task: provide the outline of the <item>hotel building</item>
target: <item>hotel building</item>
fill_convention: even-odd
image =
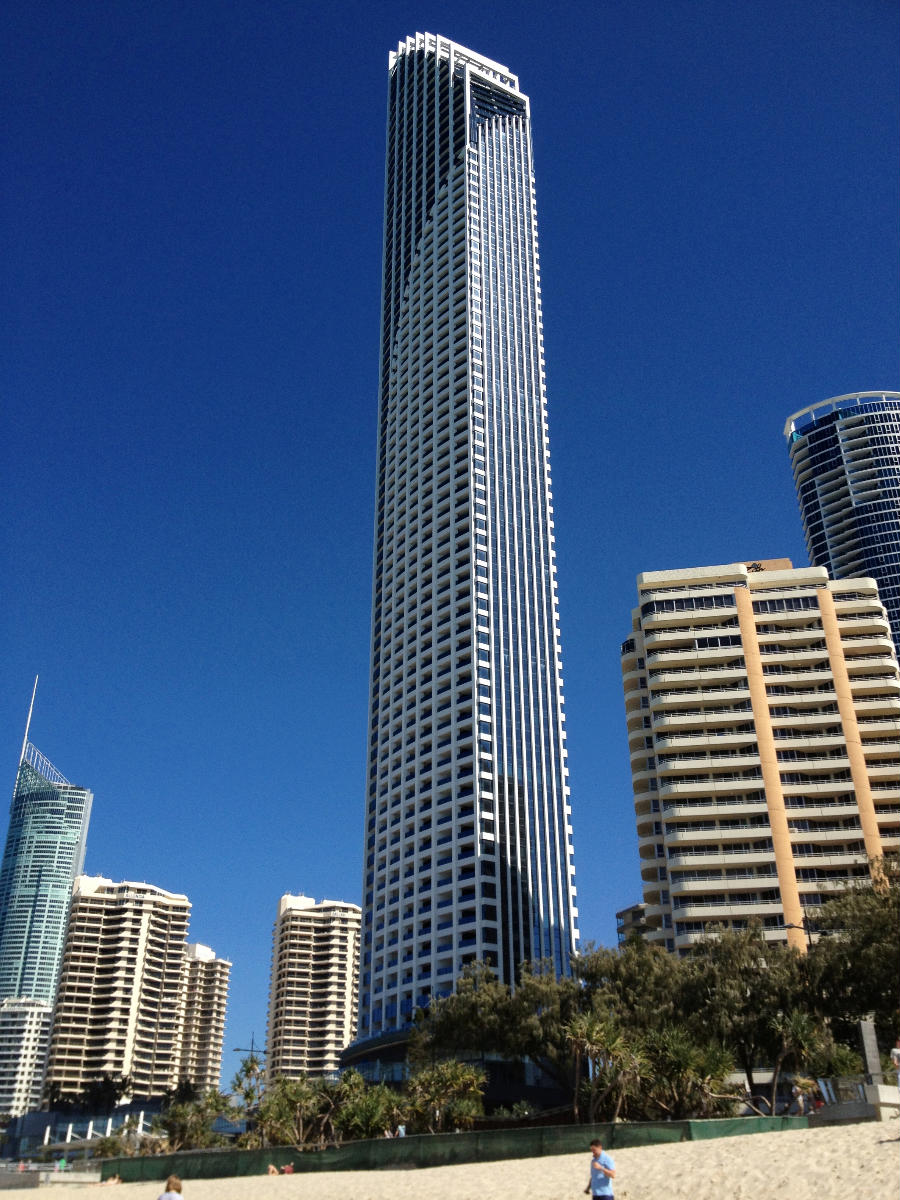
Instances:
[[[183,972],[183,1030],[179,1079],[189,1079],[198,1091],[219,1090],[227,1002],[231,963],[217,957],[211,948],[197,943],[187,944]]]
[[[513,984],[521,962],[544,960],[560,975],[568,972],[577,934],[551,495],[535,194],[529,101],[511,70],[444,38],[420,33],[400,44],[389,63],[370,710],[368,731],[359,1038],[374,1048],[401,1043],[416,1008],[451,990],[467,962],[491,963],[500,979]]]
[[[805,915],[848,881],[867,877],[872,861],[900,847],[900,676],[885,611],[872,578],[831,581],[823,567],[792,569],[787,559],[641,574],[630,635],[622,646],[622,669],[648,940],[680,952],[716,928],[739,929],[758,919],[767,938],[806,947]]]
[[[49,1050],[46,1082],[70,1098],[104,1074],[131,1078],[133,1097],[157,1097],[186,1078],[189,1067],[200,1067],[200,1078],[190,1080],[200,1086],[218,1086],[221,1061],[225,995],[230,964],[225,961],[201,971],[202,953],[189,954],[186,938],[191,906],[187,897],[147,884],[80,876],[75,882]]]
[[[875,579],[890,622],[895,646],[900,654],[900,392],[859,392],[830,399],[797,412],[788,419],[785,428],[810,561],[813,565],[824,566],[835,580],[863,576]]]
[[[338,1071],[341,1052],[356,1037],[359,965],[360,908],[356,905],[325,900],[318,903],[304,896],[285,895],[281,898],[274,928],[267,1039],[266,1072],[270,1082],[278,1077],[321,1076]]]

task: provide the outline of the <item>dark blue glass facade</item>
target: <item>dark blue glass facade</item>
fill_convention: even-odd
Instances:
[[[790,418],[785,428],[811,565],[825,566],[834,579],[869,576],[878,583],[880,595],[888,615],[895,647],[900,646],[900,392],[865,392],[839,397],[808,408]]]

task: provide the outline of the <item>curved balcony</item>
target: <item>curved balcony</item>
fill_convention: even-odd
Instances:
[[[725,750],[734,745],[756,744],[754,728],[751,723],[750,728],[742,731],[728,727],[720,729],[711,728],[657,733],[655,737],[655,747],[657,751],[671,749],[675,751],[689,751],[696,746],[715,754],[719,749]],[[734,721],[734,725],[747,723]]]
[[[881,781],[891,783],[896,782],[900,787],[900,776],[898,776],[898,769],[900,769],[900,759],[896,762],[872,764],[867,764],[867,773],[870,779],[874,781]]]
[[[672,910],[676,920],[708,919],[713,916],[715,919],[734,918],[744,919],[750,917],[762,919],[762,917],[780,915],[783,910],[782,901],[766,901],[750,900],[732,901],[717,899],[711,899],[705,902],[699,900]]]
[[[647,835],[642,838],[639,834],[638,839],[638,848],[639,858],[644,862],[652,862],[656,864],[664,864],[666,860],[658,856],[656,850],[657,845],[663,844],[663,839],[661,835]]]
[[[879,637],[890,636],[888,619],[880,613],[870,612],[853,613],[845,610],[842,606],[837,615],[843,641],[847,636],[848,632],[857,636],[864,634]]]
[[[900,679],[894,674],[873,674],[850,674],[850,685],[855,704],[866,699],[891,700],[900,697]]]
[[[711,772],[724,772],[731,773],[740,768],[760,768],[760,758],[755,745],[744,752],[737,750],[718,749],[706,752],[690,753],[686,748],[678,752],[660,753],[657,760],[657,774],[661,776],[683,772],[700,767]],[[748,741],[745,734],[743,741]],[[758,778],[758,773],[751,777]]]
[[[670,856],[696,845],[718,845],[718,853],[727,853],[729,842],[740,843],[743,848],[751,840],[758,841],[769,837],[770,831],[768,822],[734,820],[729,822],[702,821],[679,823],[669,822],[665,837],[666,845]]]
[[[887,695],[871,696],[854,695],[854,706],[857,712],[857,716],[876,715],[885,719],[891,718],[900,713],[900,696]]]
[[[661,798],[668,796],[679,795],[715,798],[732,794],[755,790],[754,786],[762,783],[761,769],[738,773],[704,774],[700,775],[668,778],[660,781],[658,793]]]
[[[764,798],[750,799],[740,796],[726,797],[716,799],[706,798],[689,799],[678,801],[671,801],[663,806],[663,816],[669,822],[682,818],[709,818],[713,815],[717,817],[745,817],[767,814],[768,808]]]

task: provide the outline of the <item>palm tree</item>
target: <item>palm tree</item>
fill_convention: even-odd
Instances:
[[[580,1122],[579,1101],[579,1094],[581,1083],[582,1065],[589,1048],[593,1047],[596,1022],[595,1014],[588,1012],[582,1012],[575,1015],[564,1028],[566,1040],[572,1047],[575,1065],[573,1099],[573,1116],[576,1123]]]
[[[430,1133],[440,1132],[449,1127],[468,1127],[482,1110],[482,1091],[487,1078],[485,1072],[476,1066],[447,1059],[412,1075],[407,1082],[407,1096],[411,1116]]]
[[[821,1024],[811,1013],[798,1009],[793,1009],[787,1013],[779,1013],[771,1020],[771,1028],[779,1043],[773,1070],[770,1103],[770,1112],[775,1115],[777,1085],[782,1066],[791,1058],[797,1066],[803,1066],[809,1058],[821,1049],[827,1037],[826,1033]]]

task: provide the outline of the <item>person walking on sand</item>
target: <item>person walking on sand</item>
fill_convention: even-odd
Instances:
[[[159,1200],[182,1200],[182,1181],[177,1175],[171,1174],[166,1181],[164,1193],[160,1195]]]
[[[585,1194],[597,1197],[605,1197],[611,1200],[613,1193],[612,1181],[615,1177],[615,1169],[614,1162],[611,1156],[603,1151],[602,1144],[598,1138],[590,1143],[591,1156],[590,1179],[588,1185],[585,1189]]]

